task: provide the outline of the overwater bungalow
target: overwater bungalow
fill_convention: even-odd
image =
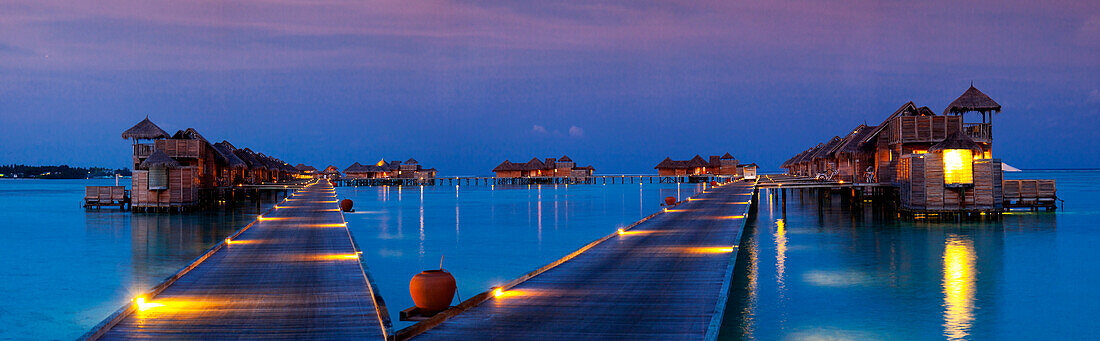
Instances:
[[[333,165],[328,165],[325,169],[321,171],[321,175],[323,178],[333,180],[341,178],[341,172],[337,167]]]
[[[198,205],[201,200],[200,192],[207,189],[222,188],[243,184],[250,184],[287,179],[294,168],[277,159],[254,153],[248,149],[238,149],[226,141],[213,144],[191,127],[169,134],[146,118],[121,134],[123,138],[133,140],[132,162],[133,166],[131,208],[138,210],[162,208],[181,209]]]
[[[738,160],[729,153],[719,156],[710,155],[709,159],[705,159],[699,155],[695,155],[692,159],[686,160],[673,160],[668,156],[654,167],[658,172],[658,176],[691,176],[710,175],[744,177],[744,168],[739,165]]]
[[[300,175],[308,177],[312,177],[319,173],[316,168],[300,163],[293,167],[298,171]]]
[[[908,102],[896,110],[877,126],[859,125],[843,137],[835,136],[829,140],[795,155],[782,164],[788,174],[834,181],[886,184],[898,189],[901,208],[921,212],[952,211],[994,211],[1002,209],[1005,203],[1032,202],[1054,205],[1054,181],[1037,180],[1036,190],[1009,198],[1004,196],[1002,188],[1007,182],[1002,179],[1002,164],[992,153],[992,117],[1001,111],[1001,105],[971,85],[939,115],[927,107]],[[966,122],[966,113],[978,113],[982,121]]]
[[[754,163],[749,163],[751,164],[746,164],[738,165],[738,172],[739,176],[745,179],[752,180],[756,180],[757,176],[758,165]]]
[[[433,168],[423,168],[415,158],[411,158],[404,162],[400,161],[391,161],[381,160],[376,163],[368,165],[362,165],[358,161],[343,170],[344,175],[342,179],[408,179],[429,180],[435,178],[437,170]]]
[[[572,159],[565,155],[559,158],[548,158],[541,160],[534,158],[525,163],[513,163],[508,160],[504,161],[492,170],[497,178],[549,177],[562,178],[586,178],[591,177],[594,171],[594,167],[590,165],[582,167],[578,167]]]

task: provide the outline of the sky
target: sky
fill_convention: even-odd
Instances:
[[[147,116],[168,132],[194,127],[212,142],[224,140],[292,162],[324,167],[413,157],[444,175],[486,175],[505,158],[515,162],[566,155],[600,173],[649,173],[666,155],[678,160],[730,152],[743,163],[754,162],[771,171],[792,155],[862,124],[876,125],[909,100],[939,112],[972,84],[1004,106],[994,120],[994,156],[1019,168],[1100,168],[1100,1],[645,1],[377,1],[373,0],[99,1],[5,0],[0,3],[0,163],[127,167],[131,150],[119,134]]]

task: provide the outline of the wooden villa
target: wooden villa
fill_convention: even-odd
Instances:
[[[654,167],[658,171],[658,175],[663,177],[667,176],[671,177],[680,176],[703,176],[707,175],[737,177],[746,177],[744,172],[746,168],[739,164],[738,160],[729,153],[719,156],[710,156],[707,160],[699,155],[695,155],[692,159],[686,160],[673,160],[668,156]],[[752,164],[751,172],[755,175],[755,164]]]
[[[278,181],[289,179],[290,175],[297,172],[292,166],[278,159],[255,153],[247,149],[238,149],[226,141],[212,144],[194,129],[190,128],[169,134],[146,118],[121,134],[123,138],[133,140],[131,206],[135,210],[158,209],[181,209],[198,205],[202,199],[199,194],[202,190]]]
[[[322,178],[332,180],[339,179],[342,175],[340,171],[335,165],[330,165],[320,172]]]
[[[315,167],[310,166],[300,163],[294,167],[299,173],[299,175],[306,177],[312,178],[319,174],[319,173]]]
[[[414,179],[422,181],[429,181],[436,177],[437,170],[433,168],[423,168],[415,158],[411,158],[404,162],[400,161],[387,161],[383,159],[376,163],[368,165],[363,165],[357,162],[344,169],[342,179]]]
[[[912,102],[905,103],[877,126],[859,125],[842,137],[837,136],[795,155],[781,165],[791,175],[829,181],[886,184],[898,189],[900,208],[917,212],[993,212],[1005,208],[1007,203],[1042,203],[1050,208],[1055,200],[1053,180],[1038,180],[1045,189],[1029,192],[1034,198],[1021,197],[1009,198],[1004,195],[1001,162],[992,155],[992,122],[994,114],[1001,112],[1001,106],[985,94],[971,86],[939,115],[927,107],[918,107]],[[966,113],[978,113],[982,121],[966,122]]]
[[[534,158],[525,163],[513,163],[508,160],[504,161],[492,170],[497,178],[520,178],[537,177],[560,178],[571,178],[578,179],[591,177],[594,171],[594,167],[590,165],[582,167],[578,167],[574,161],[564,154],[561,158],[548,158],[541,160]]]

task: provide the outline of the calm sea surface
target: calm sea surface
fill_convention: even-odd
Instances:
[[[954,339],[990,340],[994,339],[1053,340],[1100,339],[1100,290],[1100,263],[1096,259],[1100,236],[1100,171],[1006,173],[1006,178],[1057,178],[1058,195],[1066,202],[1065,210],[1054,213],[1023,213],[1006,215],[1001,221],[982,223],[941,223],[901,222],[883,217],[870,209],[854,213],[840,207],[839,197],[828,207],[818,207],[816,198],[800,202],[797,195],[788,195],[785,215],[782,208],[762,203],[757,220],[750,223],[742,241],[732,291],[722,331],[722,339],[911,340]]]
[[[852,213],[838,206],[818,208],[816,201],[801,202],[789,195],[786,209],[764,205],[743,240],[722,338],[791,339],[947,339],[1008,339],[1098,338],[1100,330],[1091,319],[1100,315],[1100,295],[1093,289],[1100,281],[1100,268],[1092,258],[1100,237],[1093,224],[1100,219],[1100,172],[1009,173],[1008,178],[1055,178],[1067,209],[1054,213],[1012,214],[997,222],[959,224],[901,223],[869,211]],[[397,312],[412,305],[407,289],[408,280],[421,269],[438,268],[442,256],[445,268],[458,278],[460,296],[464,299],[534,269],[659,209],[660,197],[688,197],[700,189],[693,185],[621,185],[366,187],[337,189],[340,197],[354,199],[357,212],[345,215],[399,329],[409,324],[397,321]],[[235,230],[250,222],[260,210],[250,204],[231,210],[197,214],[135,214],[109,209],[88,212],[79,207],[85,185],[112,185],[114,180],[0,180],[0,315],[0,339],[71,339],[79,336],[138,293],[148,289]]]

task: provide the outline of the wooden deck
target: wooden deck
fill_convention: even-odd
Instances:
[[[125,306],[86,335],[86,339],[383,339],[388,336],[389,322],[383,302],[378,298],[341,214],[332,187],[322,181],[305,187],[270,210],[145,295],[145,305],[131,304]]]
[[[499,292],[495,288],[469,299],[458,306],[398,332],[397,339],[440,339],[451,340],[484,339],[579,340],[697,339],[714,340],[721,324],[737,249],[754,188],[753,183],[737,182],[709,190],[661,213],[655,214],[621,232],[614,232],[557,261],[502,286]]]

